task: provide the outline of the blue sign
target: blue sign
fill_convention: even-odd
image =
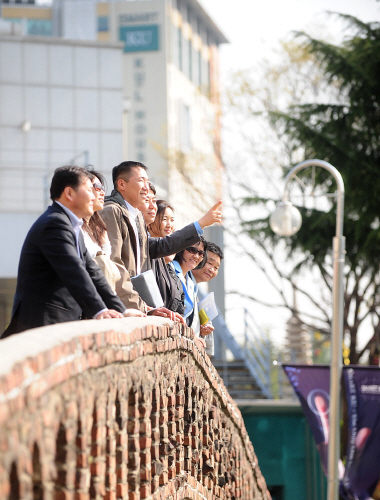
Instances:
[[[159,25],[146,25],[144,26],[140,25],[138,26],[121,26],[119,30],[119,39],[125,43],[124,52],[156,51],[159,50]]]

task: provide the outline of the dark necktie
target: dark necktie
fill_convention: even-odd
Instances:
[[[140,249],[137,249],[141,251],[143,243],[142,234],[142,230],[138,214],[135,219],[136,224],[138,233],[138,237],[139,245]]]

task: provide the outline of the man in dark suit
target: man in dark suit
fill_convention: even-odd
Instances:
[[[108,318],[121,318],[123,314],[141,316],[141,311],[127,310],[120,299],[113,293],[100,269],[87,253],[81,232],[82,218],[92,216],[94,195],[92,182],[93,176],[84,169],[72,166],[58,168],[53,175],[50,192],[53,203],[35,222],[27,235],[21,252],[16,291],[11,322],[9,326],[3,334],[2,338],[28,329],[51,324],[77,320],[82,317],[99,319]]]

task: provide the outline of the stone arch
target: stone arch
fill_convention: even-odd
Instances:
[[[176,474],[180,474],[180,473],[184,468],[184,424],[185,398],[185,380],[182,374],[178,376],[176,382],[176,397],[175,416],[176,432],[175,436],[176,446]]]
[[[127,442],[128,403],[124,393],[119,386],[116,396],[115,403],[115,415],[116,451],[115,449],[116,457],[116,498],[125,498],[128,493],[128,484],[127,480],[128,468],[128,450],[126,446]]]
[[[93,412],[91,435],[91,452],[89,460],[90,470],[90,498],[96,500],[105,496],[105,444],[106,440],[105,417],[105,412],[104,403],[97,393],[95,397],[95,402]]]
[[[103,331],[106,322],[81,322],[67,326],[69,341],[64,340],[65,325],[45,327],[58,335],[54,345],[50,338],[45,350],[35,358],[25,360],[39,376],[30,378],[30,370],[20,370],[23,360],[0,379],[4,388],[16,380],[20,390],[16,405],[13,399],[2,403],[8,413],[18,407],[18,415],[1,423],[1,441],[3,452],[0,456],[0,489],[9,500],[32,497],[32,484],[42,482],[46,498],[77,498],[93,500],[123,498],[217,499],[238,494],[239,498],[265,500],[269,497],[240,414],[207,356],[203,352],[190,330],[176,325],[171,329],[159,319],[136,319],[129,325],[128,320],[114,320],[115,330]],[[20,445],[11,447],[7,435],[14,434]],[[107,474],[112,474],[116,485],[105,481]],[[143,325],[143,321],[156,321],[157,325]],[[13,339],[4,339],[4,346]],[[78,327],[78,337],[73,329]],[[80,331],[86,326],[87,332]]]
[[[42,470],[40,456],[40,452],[38,444],[34,443],[33,449],[32,460],[33,470],[32,474],[33,496],[33,500],[43,500],[44,496],[44,493],[42,479]]]
[[[88,494],[90,478],[89,463],[88,464],[89,450],[89,445],[88,434],[84,428],[84,426],[80,417],[80,413],[78,413],[77,426],[76,440],[75,444],[76,462],[76,475],[75,490],[79,495]]]
[[[115,421],[118,429],[117,430],[119,433],[123,428],[123,420],[122,416],[121,405],[120,401],[119,392],[117,392],[115,400]]]
[[[127,425],[128,471],[127,475],[128,481],[128,492],[137,495],[139,494],[140,478],[140,454],[139,431],[139,389],[137,385],[133,384],[128,393],[128,421]]]
[[[151,489],[151,493],[154,493],[159,487],[159,480],[162,470],[162,465],[159,460],[160,448],[160,405],[161,389],[159,383],[156,381],[152,391],[151,399],[152,403],[152,408],[150,416],[151,434],[152,438],[151,445],[151,472],[152,478]]]
[[[116,438],[122,427],[121,411],[119,398],[119,394],[117,388],[118,372],[115,372],[111,378],[107,377],[108,384],[107,393],[106,416],[106,431],[105,454],[105,486],[106,496],[110,498],[115,495],[117,483],[116,469],[117,469],[116,453],[117,443]]]
[[[9,475],[10,488],[9,493],[8,500],[20,500],[20,486],[18,473],[17,468],[16,462],[12,462]]]
[[[191,433],[192,411],[192,396],[191,369],[192,368],[188,367],[187,373],[184,378],[185,382],[185,386],[184,391],[185,395],[184,416],[184,470],[189,473],[191,470],[192,448],[191,450]]]
[[[67,444],[66,430],[64,424],[60,422],[56,438],[56,447],[55,460],[54,460],[56,468],[55,488],[56,494],[58,494],[66,489],[66,475],[67,471],[66,467],[67,459]]]
[[[139,454],[140,462],[140,494],[141,498],[146,498],[151,495],[152,464],[151,466],[152,458],[151,454],[152,438],[151,416],[153,404],[152,402],[153,378],[151,372],[149,371],[144,379],[141,383],[139,393],[138,409],[139,421],[139,442],[140,450]]]

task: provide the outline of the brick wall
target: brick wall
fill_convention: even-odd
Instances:
[[[229,395],[212,364],[190,329],[172,324],[160,318],[128,318],[119,320],[85,321],[58,325],[36,329],[0,341],[0,499],[60,500],[119,499],[137,500],[142,499],[270,499],[239,410]]]

